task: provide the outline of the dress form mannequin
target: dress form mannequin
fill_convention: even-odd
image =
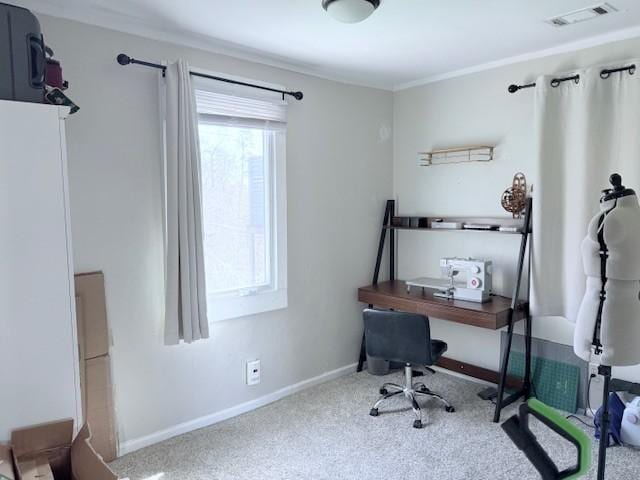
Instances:
[[[587,276],[586,291],[578,313],[574,335],[574,352],[583,359],[589,362],[593,346],[600,353],[600,364],[611,366],[624,366],[640,364],[640,206],[635,192],[622,186],[620,176],[615,174],[610,177],[613,189],[605,191],[600,201],[600,211],[590,222],[586,236],[582,244],[583,267]]]
[[[614,174],[609,178],[613,188],[604,191],[600,201],[600,213],[591,220],[582,246],[583,266],[587,278],[585,295],[579,310],[574,333],[574,350],[577,356],[591,362],[591,352],[599,355],[600,365],[597,372],[603,377],[603,396],[597,479],[604,480],[610,418],[608,404],[610,392],[638,388],[640,384],[620,385],[620,381],[611,378],[612,366],[623,366],[640,364],[640,286],[640,208],[635,191],[623,187],[620,175]]]

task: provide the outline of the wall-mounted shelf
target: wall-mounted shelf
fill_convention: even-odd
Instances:
[[[487,233],[513,234],[520,235],[524,227],[524,222],[520,219],[514,219],[510,217],[440,217],[434,216],[428,218],[427,225],[419,227],[415,226],[397,225],[389,224],[382,227],[388,230],[408,230],[425,231],[448,232]],[[495,225],[499,227],[509,227],[517,229],[512,231],[501,231],[497,229],[456,228],[434,228],[432,224],[437,223],[436,220],[449,223],[458,223],[462,225],[469,224],[480,224]]]
[[[492,233],[496,234],[519,235],[522,233],[521,230],[513,231],[488,230],[480,229],[441,229],[426,227],[412,227],[390,226],[386,226],[385,229],[390,230],[411,230],[418,231],[441,232],[453,232],[476,233]]]
[[[494,146],[480,146],[460,147],[445,149],[435,150],[427,152],[419,152],[419,166],[430,166],[459,163],[476,162],[474,161],[482,162],[491,161],[493,157]]]

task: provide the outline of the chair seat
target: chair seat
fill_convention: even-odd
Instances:
[[[431,339],[431,352],[434,362],[444,354],[447,350],[447,344],[443,341],[435,339]]]

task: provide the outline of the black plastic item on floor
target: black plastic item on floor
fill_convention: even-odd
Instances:
[[[482,399],[488,401],[493,401],[497,398],[498,392],[496,388],[494,387],[487,387],[476,394]]]
[[[36,17],[27,9],[6,4],[0,2],[0,99],[40,103],[44,102],[45,82],[45,48],[40,26]]]
[[[518,448],[523,452],[544,480],[558,480],[581,477],[588,472],[591,462],[591,441],[587,434],[566,419],[557,411],[545,404],[534,398],[530,398],[527,402],[520,405],[518,413],[503,423],[501,427]],[[552,459],[547,451],[532,432],[529,427],[529,417],[535,418],[563,439],[571,443],[576,448],[577,458],[574,464],[562,470]]]
[[[370,374],[379,376],[383,376],[389,374],[390,370],[390,362],[380,358],[370,357],[372,356],[367,355],[367,370]]]
[[[368,373],[378,376],[383,376],[395,371],[399,370],[404,368],[404,364],[399,362],[391,361],[392,362],[379,358],[372,357],[367,354],[367,369]],[[424,376],[423,372],[414,370],[413,375],[417,377],[418,376]],[[432,369],[426,368],[433,373],[435,373]]]

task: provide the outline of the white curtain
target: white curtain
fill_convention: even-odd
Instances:
[[[206,292],[204,267],[200,160],[196,106],[189,67],[186,62],[180,60],[166,67],[164,99],[165,131],[165,199],[165,344],[175,344],[181,341],[189,343],[209,336],[206,306]]]
[[[562,82],[556,88],[551,85],[553,76],[543,76],[537,79],[535,90],[535,128],[538,172],[534,180],[533,237],[532,314],[563,316],[574,322],[585,288],[585,278],[582,265],[580,247],[590,218],[597,213],[600,191],[609,186],[608,178],[614,171],[621,174],[625,185],[640,191],[640,71],[632,74],[626,71],[611,74],[606,80],[599,76],[605,65],[571,73],[579,75],[578,83],[572,80]],[[636,64],[640,67],[637,61],[617,62],[614,67]]]

